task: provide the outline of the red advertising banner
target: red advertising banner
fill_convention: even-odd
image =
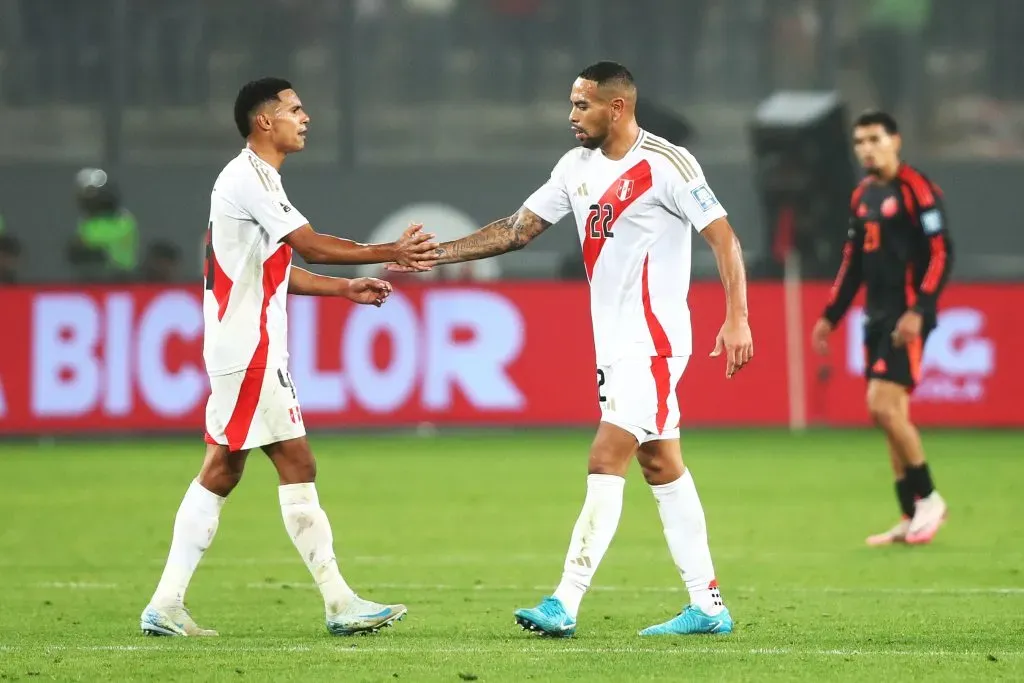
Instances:
[[[428,422],[440,425],[590,425],[599,417],[587,287],[585,283],[537,282],[489,284],[402,286],[380,310],[334,300],[292,297],[289,303],[290,368],[308,427],[405,426]],[[136,431],[202,431],[208,383],[202,364],[202,313],[199,287],[137,287],[119,288],[0,288],[7,334],[0,336],[0,435]],[[787,425],[791,412],[789,376],[804,378],[807,415],[811,423],[866,424],[859,309],[852,310],[845,325],[833,335],[832,353],[825,360],[811,355],[805,340],[827,294],[827,285],[809,283],[801,287],[804,367],[788,372],[785,299],[781,284],[752,283],[749,295],[756,354],[754,362],[731,380],[725,380],[723,359],[708,359],[724,310],[723,291],[717,283],[695,283],[690,294],[695,349],[680,388],[684,425]],[[957,285],[946,293],[939,325],[924,350],[924,378],[914,400],[914,417],[923,425],[1024,426],[1024,404],[1016,395],[1024,380],[1024,356],[1011,353],[1015,311],[1024,310],[1024,285]]]

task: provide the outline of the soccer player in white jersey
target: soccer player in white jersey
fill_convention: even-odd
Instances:
[[[206,457],[197,478],[191,483],[177,512],[168,560],[155,592],[141,616],[141,630],[150,635],[209,636],[217,632],[197,626],[184,605],[185,592],[197,565],[213,539],[225,499],[240,481],[249,450],[259,448],[270,458],[280,477],[279,497],[285,528],[323,596],[328,630],[336,636],[376,630],[402,618],[407,610],[403,604],[384,605],[362,599],[347,585],[338,569],[329,520],[320,506],[314,482],[316,465],[306,438],[301,411],[287,367],[287,294],[343,297],[356,303],[381,306],[391,291],[389,283],[373,278],[346,279],[322,276],[291,266],[293,250],[310,263],[333,264],[397,263],[414,270],[428,269],[434,247],[429,236],[414,225],[394,244],[365,245],[315,232],[284,192],[279,171],[286,155],[303,150],[310,120],[292,86],[282,79],[266,78],[242,86],[235,103],[234,118],[247,146],[222,170],[213,187],[207,241],[204,304],[205,327],[204,358],[212,389],[206,412]]]
[[[546,183],[530,196],[516,214],[499,220],[462,239],[441,244],[437,252],[438,265],[488,257],[521,248],[570,212],[575,217],[590,285],[601,421],[590,451],[586,498],[569,543],[562,578],[553,594],[536,607],[515,611],[516,621],[526,629],[554,637],[574,634],[579,606],[616,531],[622,507],[624,478],[635,454],[656,499],[669,548],[692,600],[677,617],[641,631],[641,635],[731,632],[733,621],[721,598],[709,548],[704,513],[691,474],[683,464],[678,429],[680,414],[675,391],[691,353],[691,328],[687,302],[691,260],[691,228],[700,233],[713,249],[726,291],[726,318],[711,356],[727,353],[726,375],[730,377],[752,359],[753,349],[747,318],[745,273],[739,244],[722,207],[689,152],[641,129],[635,119],[636,88],[629,70],[618,64],[602,61],[582,71],[571,89],[571,125],[581,146],[563,155]]]

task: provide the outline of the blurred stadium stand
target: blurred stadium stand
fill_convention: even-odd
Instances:
[[[926,169],[945,187],[961,253],[956,277],[978,279],[1024,278],[1024,234],[1011,197],[1024,179],[1024,4],[1014,0],[633,0],[257,0],[153,0],[0,0],[0,212],[23,245],[23,280],[38,281],[60,277],[63,256],[51,246],[73,234],[76,219],[70,183],[78,168],[98,165],[112,174],[139,223],[140,249],[155,241],[171,241],[187,256],[183,276],[199,277],[198,240],[205,224],[206,198],[214,175],[239,146],[229,109],[237,87],[246,79],[272,73],[292,78],[314,119],[310,148],[287,165],[288,191],[318,226],[356,238],[367,238],[385,216],[415,201],[442,201],[482,222],[513,210],[573,141],[566,128],[568,86],[579,67],[600,58],[614,58],[632,67],[644,95],[693,126],[690,144],[734,218],[753,266],[770,256],[752,175],[748,129],[758,102],[777,90],[838,90],[851,111],[878,104],[893,107],[907,131],[907,158]],[[501,270],[507,277],[551,277],[578,247],[572,230],[557,229],[535,246],[533,256],[505,256]],[[714,277],[709,251],[697,250],[696,277]]]

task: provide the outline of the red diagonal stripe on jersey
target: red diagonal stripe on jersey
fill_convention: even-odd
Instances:
[[[667,359],[672,356],[672,348],[668,336],[653,310],[650,293],[649,278],[649,253],[645,258],[642,271],[642,304],[647,324],[654,346],[656,355],[652,359],[652,372],[655,383],[657,400],[656,425],[659,433],[663,432],[668,415],[668,401],[671,388],[670,372]]]
[[[220,266],[212,245],[212,229],[207,231],[205,245],[208,262],[204,271],[205,279],[204,283],[212,292],[218,307],[218,321],[222,320],[225,314],[233,283]],[[208,282],[212,277],[212,283]]]
[[[292,251],[290,246],[282,244],[263,264],[263,299],[259,319],[260,337],[242,381],[236,403],[225,430],[228,446],[231,451],[240,450],[244,444],[258,405],[265,374],[269,348],[269,334],[267,328],[267,313],[270,302],[276,292],[285,279],[288,265],[291,261]]]
[[[225,314],[233,285],[232,281],[221,268],[214,252],[211,251],[211,259],[213,271],[213,286],[212,290],[216,301],[218,305],[218,321],[222,320]]]
[[[671,357],[672,353],[670,341],[662,325],[653,311],[650,294],[649,279],[649,254],[644,261],[642,272],[642,303],[646,321],[654,344],[656,356]]]
[[[935,202],[931,184],[921,173],[909,166],[903,166],[900,170],[899,177],[910,186],[917,201],[919,209],[925,209],[931,207]]]
[[[647,160],[642,160],[615,180],[598,200],[599,205],[611,205],[611,217],[606,228],[610,231],[623,213],[634,201],[649,190],[653,184],[650,165]],[[582,247],[584,262],[588,280],[592,279],[597,260],[607,239],[602,231],[601,237],[594,237],[590,232],[590,225],[584,225],[584,239]],[[629,191],[625,198],[620,197],[623,193],[620,188],[628,184]],[[597,223],[601,227],[601,220]]]

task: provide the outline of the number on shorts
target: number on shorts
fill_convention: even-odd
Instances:
[[[603,391],[603,387],[606,381],[604,370],[598,367],[597,372],[598,388],[598,392],[599,402],[606,402],[607,399]]]
[[[280,384],[285,388],[290,390],[294,400],[297,397],[295,389],[290,377],[290,374],[279,368],[277,372]]]

